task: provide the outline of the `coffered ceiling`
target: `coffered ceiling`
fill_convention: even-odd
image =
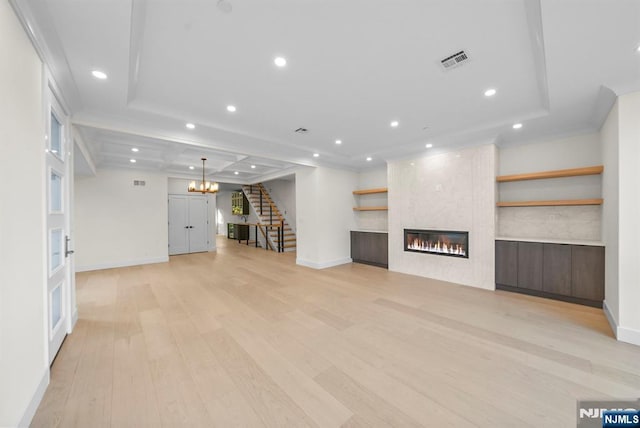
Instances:
[[[383,160],[464,145],[494,142],[505,145],[598,129],[615,96],[640,89],[640,1],[634,0],[321,0],[90,0],[13,0],[14,7],[49,65],[69,107],[73,120],[97,167],[114,166],[162,170],[173,176],[188,176],[203,156],[207,157],[207,175],[221,181],[250,182],[284,173],[301,164],[357,169],[383,164]],[[464,49],[468,59],[460,66],[446,71],[439,61]],[[94,69],[106,73],[104,81],[91,76]],[[284,68],[274,64],[276,56],[287,59]],[[130,163],[132,147],[138,148],[135,165]],[[487,89],[495,89],[495,96],[484,96]]]

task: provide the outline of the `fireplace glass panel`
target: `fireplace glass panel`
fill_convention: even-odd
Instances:
[[[448,256],[465,258],[469,258],[468,237],[468,232],[460,231],[421,230],[410,229],[404,229],[404,251],[434,254]]]

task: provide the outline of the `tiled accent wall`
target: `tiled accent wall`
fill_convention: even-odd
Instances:
[[[602,206],[558,206],[556,207],[504,207],[498,209],[498,227],[497,236],[504,237],[531,238],[560,240],[565,239],[570,240],[601,241]]]
[[[437,279],[481,288],[494,289],[494,248],[496,208],[496,146],[486,145],[431,156],[392,162],[388,163],[389,241],[389,269],[395,271]],[[469,231],[469,260],[408,252],[403,251],[403,228],[452,230]]]

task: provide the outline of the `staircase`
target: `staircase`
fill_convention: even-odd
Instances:
[[[254,185],[247,185],[242,188],[252,208],[258,217],[259,228],[262,235],[267,237],[267,244],[273,251],[278,251],[280,238],[278,230],[278,226],[282,227],[282,248],[286,251],[296,251],[296,238],[295,233],[271,198],[269,194],[262,184],[262,182]]]

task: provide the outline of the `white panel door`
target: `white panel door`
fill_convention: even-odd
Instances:
[[[69,258],[73,252],[68,249],[70,224],[69,177],[70,153],[71,147],[68,136],[69,132],[65,115],[61,107],[56,101],[53,94],[49,93],[47,121],[45,173],[47,182],[46,203],[47,247],[47,290],[48,348],[49,364],[53,361],[67,333],[70,329],[70,303],[70,280],[71,276]]]
[[[174,195],[169,195],[169,210],[168,214],[169,222],[169,255],[185,254],[190,252],[189,247],[189,222],[188,211],[189,209],[188,196]]]
[[[169,254],[174,255],[198,252],[203,252],[208,250],[208,203],[206,196],[169,195]]]
[[[207,234],[208,223],[207,219],[208,215],[208,205],[206,196],[199,197],[195,196],[190,196],[189,201],[189,252],[205,252],[208,248],[208,232]]]

